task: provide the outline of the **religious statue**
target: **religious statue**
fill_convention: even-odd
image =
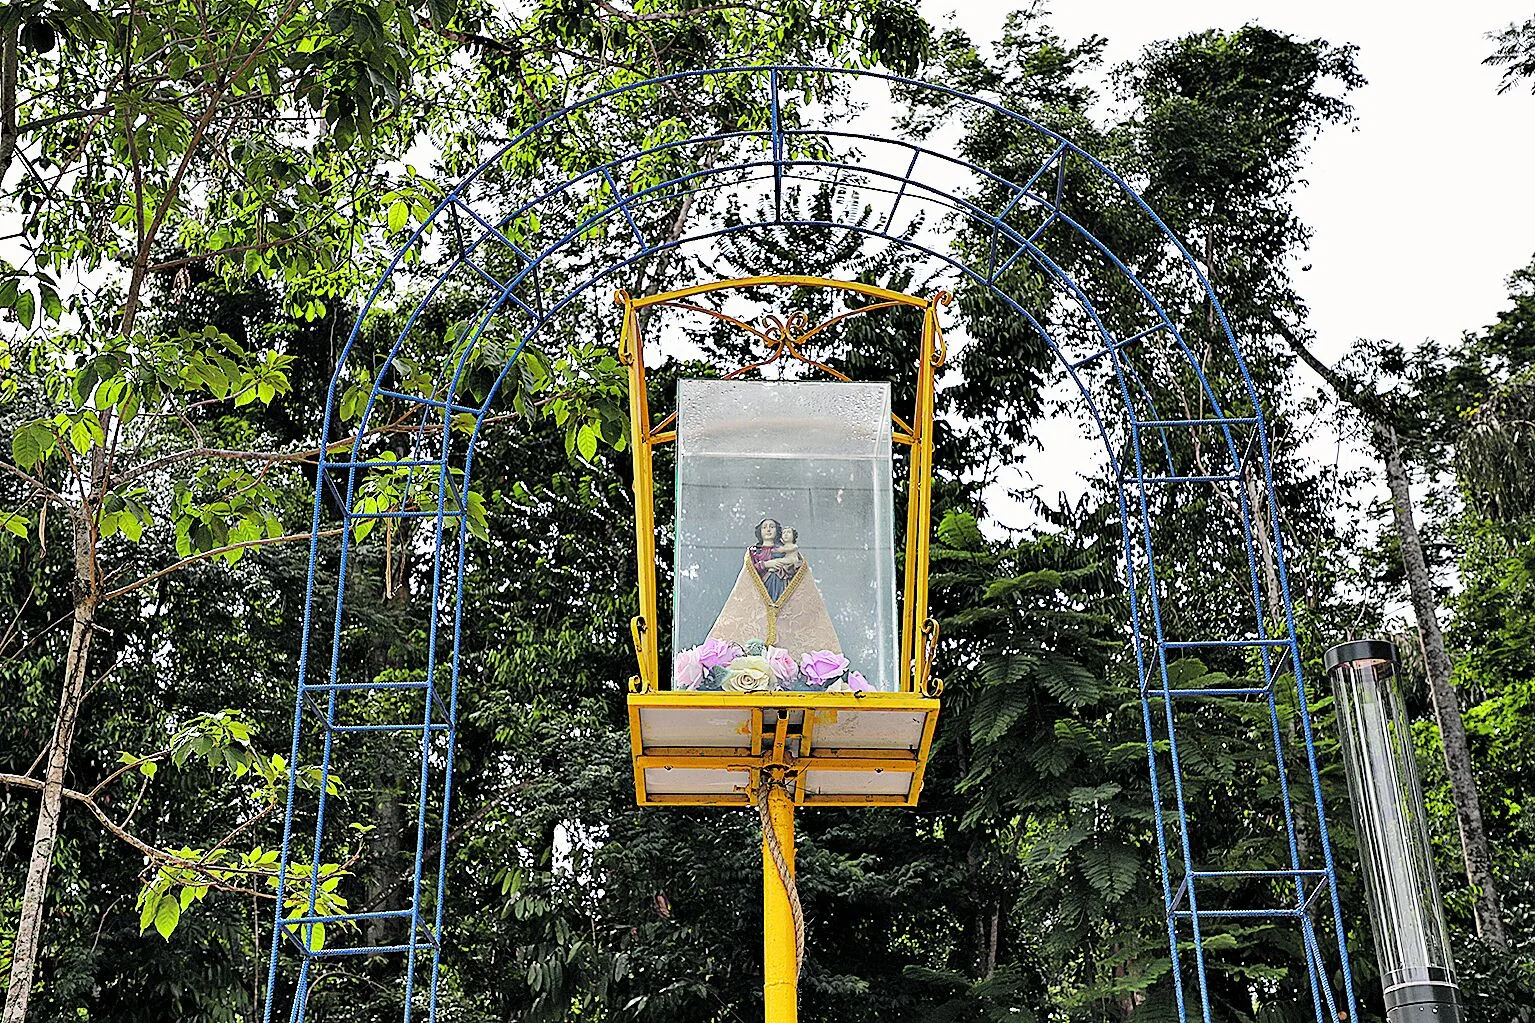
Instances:
[[[703,644],[677,653],[673,685],[683,689],[710,688],[742,693],[784,689],[815,691],[871,691],[874,687],[845,658],[828,610],[812,574],[810,563],[800,549],[798,530],[768,516],[755,525],[755,543],[746,547],[739,576]]]
[[[809,564],[799,548],[797,531],[770,517],[760,521],[755,528],[757,543],[747,547],[738,579],[707,637],[743,646],[754,639],[781,648],[797,659],[811,651],[829,651],[840,656],[841,646]]]

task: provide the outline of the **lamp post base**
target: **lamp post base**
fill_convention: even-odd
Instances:
[[[1384,992],[1388,1023],[1464,1023],[1465,1015],[1457,985],[1444,982],[1407,983]]]

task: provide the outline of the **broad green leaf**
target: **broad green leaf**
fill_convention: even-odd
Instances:
[[[145,932],[155,920],[161,898],[161,894],[151,888],[145,888],[140,895],[140,934]]]
[[[162,937],[168,940],[178,924],[181,916],[181,908],[176,898],[167,897],[161,899],[154,917],[154,924],[156,929]]]
[[[589,424],[582,424],[577,432],[576,441],[576,447],[582,458],[587,461],[591,461],[595,456],[598,444],[598,437],[595,429]]]
[[[44,453],[37,434],[31,425],[20,427],[12,436],[12,460],[17,467],[27,470],[34,468],[43,457]]]
[[[52,322],[57,322],[61,319],[63,312],[63,306],[58,294],[54,289],[45,285],[40,288],[44,313]]]
[[[23,539],[27,539],[29,535],[29,520],[19,512],[9,512],[0,517],[0,525],[7,531]]]
[[[82,419],[71,424],[68,431],[69,444],[80,454],[85,454],[91,449],[95,441],[95,436],[87,423]]]

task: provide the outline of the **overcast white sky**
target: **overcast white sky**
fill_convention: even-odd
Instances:
[[[1535,256],[1535,98],[1528,89],[1497,95],[1499,71],[1481,63],[1493,48],[1486,34],[1535,15],[1533,0],[1475,0],[1436,7],[1430,17],[1416,7],[1341,0],[1056,0],[1049,21],[1068,40],[1096,33],[1108,38],[1107,66],[1132,58],[1149,42],[1209,28],[1233,29],[1251,22],[1304,37],[1359,45],[1358,64],[1370,83],[1353,94],[1355,124],[1326,131],[1311,151],[1309,184],[1295,199],[1301,217],[1316,230],[1307,273],[1296,277],[1324,351],[1339,355],[1356,337],[1452,338],[1491,321],[1506,296],[1505,277]],[[995,38],[1007,13],[1023,5],[992,0],[923,0],[923,13],[938,23],[951,11],[976,40]]]

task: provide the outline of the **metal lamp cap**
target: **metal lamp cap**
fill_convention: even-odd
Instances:
[[[1396,647],[1392,642],[1381,640],[1359,640],[1336,645],[1325,652],[1323,661],[1325,670],[1329,675],[1342,664],[1358,661],[1387,661],[1395,664],[1398,660]]]

